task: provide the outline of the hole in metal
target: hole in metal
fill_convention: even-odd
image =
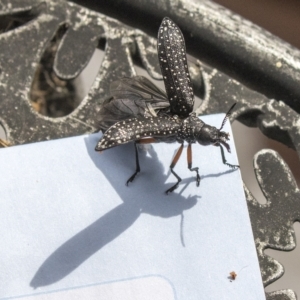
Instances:
[[[98,73],[105,54],[105,47],[106,41],[104,38],[99,40],[99,42],[98,46],[95,50],[89,62],[77,78],[74,79],[73,82],[76,88],[76,96],[78,99],[78,101],[80,101],[85,97],[87,96],[90,89]]]
[[[104,52],[100,50],[105,48],[105,39],[100,39],[98,46],[93,55],[89,63],[77,78],[73,80],[63,80],[56,75],[53,69],[54,60],[57,50],[62,38],[67,30],[67,25],[62,25],[59,29],[56,34],[50,42],[48,47],[44,52],[43,56],[37,68],[33,81],[30,93],[31,104],[37,112],[45,116],[56,118],[65,116],[73,112],[78,107],[82,100],[87,94],[100,68]]]
[[[272,140],[263,135],[258,128],[252,128],[248,127],[237,121],[232,124],[232,128],[235,139],[235,143],[239,160],[243,180],[253,195],[259,203],[264,204],[267,202],[258,184],[254,173],[253,164],[253,157],[259,150],[267,148],[277,151],[289,167],[294,176],[294,177],[300,187],[300,165],[299,158],[296,151],[274,140]]]
[[[1,124],[0,122],[0,139],[6,140],[7,139],[5,130],[4,129],[2,125]]]
[[[32,84],[30,95],[31,104],[37,112],[43,115],[55,118],[64,116],[72,112],[79,104],[76,100],[75,92],[75,88],[72,82],[59,79],[53,71],[53,65],[58,46],[67,29],[66,25],[62,25],[58,30],[46,49],[36,70]]]

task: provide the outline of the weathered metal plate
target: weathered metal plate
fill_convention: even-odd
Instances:
[[[109,84],[120,77],[136,75],[132,57],[137,57],[153,78],[160,78],[155,39],[140,30],[127,26],[112,18],[70,2],[58,1],[21,0],[23,1],[2,1],[0,7],[3,31],[0,35],[0,122],[6,132],[8,142],[14,145],[77,135],[97,131],[97,116],[103,102],[109,95]],[[160,21],[166,14],[172,18],[183,31],[188,47],[197,58],[204,58],[255,89],[252,89],[214,68],[204,65],[199,68],[192,66],[194,78],[203,78],[194,82],[195,93],[203,97],[202,105],[196,111],[200,114],[224,112],[235,102],[239,103],[231,119],[237,119],[249,126],[258,126],[265,135],[281,142],[295,149],[300,157],[299,78],[299,51],[214,3],[205,1],[197,3],[182,0],[172,1],[163,1],[158,5],[141,0],[130,6],[133,1],[115,1],[111,6],[123,4],[137,13],[141,10],[147,11],[145,18],[154,22],[144,22],[151,32],[157,33],[156,19]],[[278,184],[278,178],[272,177],[269,182],[265,180],[270,169],[278,172],[287,183],[282,189],[285,193],[280,197],[273,191],[267,193],[271,203],[277,203],[278,212],[267,206],[259,206],[245,189],[249,200],[249,208],[265,286],[283,275],[283,270],[278,263],[263,254],[263,249],[270,246],[279,249],[293,249],[295,245],[292,223],[299,219],[300,206],[298,193],[294,183],[286,179],[291,177],[287,167],[279,167],[284,165],[281,159],[273,152],[263,152],[256,157],[257,169],[264,191],[269,190],[268,186]],[[30,101],[30,93],[37,68],[51,40],[64,23],[67,29],[55,55],[54,70],[61,79],[70,79],[76,77],[86,65],[99,41],[105,39],[105,55],[100,68],[88,94],[74,111],[65,117],[53,118],[43,116],[34,110]],[[278,222],[276,226],[264,217],[263,210],[271,215],[278,214]],[[289,290],[279,292],[290,300],[296,296]],[[278,295],[270,293],[267,299],[278,299]],[[136,20],[137,24],[144,16],[139,16]],[[274,237],[281,237],[274,243]],[[276,99],[269,99],[265,95],[271,96]],[[285,208],[288,201],[289,209]],[[266,234],[261,236],[261,230]]]

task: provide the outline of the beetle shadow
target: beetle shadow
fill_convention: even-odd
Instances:
[[[229,174],[238,170],[238,168],[231,168],[227,170],[222,172],[217,173],[213,173],[204,175],[201,175],[201,170],[199,170],[200,176],[200,183],[199,187],[200,189],[201,183],[204,180],[202,179],[218,177]],[[180,185],[182,186],[180,191],[179,194],[183,194],[181,193],[187,188],[190,183],[195,182],[196,182],[195,177],[196,176],[191,176],[193,177],[186,178],[181,180]],[[173,158],[176,154],[178,149],[175,149],[173,153]],[[171,175],[171,171],[169,168],[167,176],[169,176]],[[196,174],[193,172],[191,172],[192,175]],[[179,191],[179,188],[178,189]]]
[[[164,172],[163,164],[160,162],[154,149],[150,148],[147,155],[146,151],[139,151],[142,171],[128,187],[125,184],[126,179],[135,171],[135,154],[133,144],[128,144],[113,148],[100,155],[94,149],[97,140],[94,134],[85,138],[85,141],[88,154],[95,165],[104,175],[109,181],[123,202],[110,211],[103,215],[93,223],[72,237],[53,252],[43,263],[39,268],[30,283],[31,287],[36,288],[49,285],[59,281],[67,276],[93,255],[115,239],[129,228],[139,217],[143,213],[164,218],[168,218],[176,216],[183,216],[184,211],[191,208],[196,204],[199,197],[197,195],[186,197],[176,193],[168,196],[163,192],[166,188],[165,182],[168,177]],[[99,181],[99,195],[102,195],[102,200],[108,201],[113,196],[105,194]],[[183,238],[181,231],[179,241]]]
[[[189,209],[195,205],[200,195],[195,195],[187,197],[183,196],[181,192],[168,195],[165,194],[165,190],[172,186],[175,182],[166,184],[169,174],[164,174],[164,168],[153,147],[148,148],[148,152],[139,148],[139,156],[141,171],[136,177],[134,181],[130,183],[126,187],[126,181],[135,171],[135,154],[133,142],[123,145],[107,150],[100,154],[94,151],[95,141],[95,137],[90,136],[85,139],[88,153],[96,167],[101,171],[113,187],[123,202],[128,205],[133,205],[139,208],[140,212],[164,218],[167,218],[180,215],[184,210]]]

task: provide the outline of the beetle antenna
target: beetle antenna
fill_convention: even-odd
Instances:
[[[225,124],[227,120],[230,116],[232,111],[236,104],[235,102],[231,107],[226,114],[224,118],[221,126],[219,130],[220,131],[221,131]]]

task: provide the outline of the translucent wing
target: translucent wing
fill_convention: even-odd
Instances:
[[[158,36],[158,54],[161,70],[163,77],[167,94],[170,104],[170,109],[172,114],[175,114],[182,118],[186,117],[193,111],[194,100],[193,89],[187,64],[185,44],[184,38],[178,26],[173,21],[168,18],[164,18],[159,29]]]
[[[161,110],[167,109],[170,105],[170,104],[164,91],[155,86],[150,80],[142,76],[137,76],[130,78],[123,78],[112,83],[110,88],[112,97],[105,102],[104,103],[99,114],[98,124],[100,129],[105,132],[111,126],[120,121],[135,117],[140,117],[157,116]]]

